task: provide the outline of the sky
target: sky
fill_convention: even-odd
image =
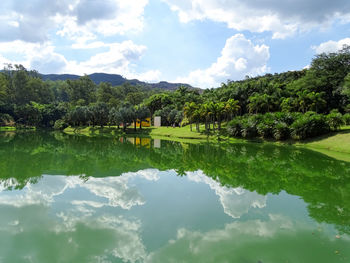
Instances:
[[[121,75],[129,79],[137,79],[148,82],[165,81],[187,83],[200,88],[214,88],[229,80],[238,80],[268,73],[276,73],[292,70],[300,70],[309,66],[313,57],[323,52],[336,52],[346,44],[350,45],[350,0],[344,0],[191,0],[17,0],[1,0],[0,9],[0,67],[8,63],[24,65],[28,69],[33,69],[45,74],[53,73],[60,74],[65,73],[81,75],[101,72]]]

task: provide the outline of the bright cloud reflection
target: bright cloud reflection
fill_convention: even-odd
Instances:
[[[200,183],[204,183],[208,185],[211,189],[215,191],[216,195],[218,195],[221,203],[224,209],[225,213],[233,218],[239,218],[244,214],[248,213],[249,209],[254,208],[264,208],[266,205],[266,196],[261,195],[255,192],[251,192],[244,189],[240,187],[238,188],[230,188],[223,186],[218,182],[207,176],[201,171],[194,172],[188,172],[187,175],[189,180]]]

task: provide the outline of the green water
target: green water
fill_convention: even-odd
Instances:
[[[95,138],[72,136],[56,133],[27,132],[22,134],[0,133],[0,262],[207,262],[278,263],[350,262],[350,163],[339,161],[313,151],[290,147],[256,144],[213,145],[207,144],[182,144],[174,142],[133,138],[125,139]]]

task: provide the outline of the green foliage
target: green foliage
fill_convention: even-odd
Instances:
[[[337,130],[342,124],[340,115],[350,111],[350,47],[345,47],[337,52],[317,55],[312,61],[310,69],[260,76],[239,81],[230,81],[222,84],[220,88],[206,90],[201,93],[196,90],[181,86],[174,92],[156,90],[127,83],[114,87],[107,83],[101,83],[97,86],[87,75],[75,80],[59,81],[43,81],[37,72],[27,70],[21,65],[8,65],[0,75],[0,114],[7,114],[12,117],[15,123],[28,126],[53,127],[56,120],[63,119],[72,126],[89,125],[123,124],[124,126],[136,121],[156,114],[162,117],[162,125],[178,125],[184,123],[195,124],[198,132],[200,131],[200,123],[204,123],[206,132],[221,130],[221,123],[225,121],[230,122],[227,131],[231,136],[274,138],[279,140],[290,137],[287,132],[293,133],[295,138],[308,138],[325,131],[317,118],[325,119],[321,117],[312,117],[309,113],[302,119],[301,114],[310,111],[324,115],[330,130]],[[256,116],[247,116],[247,114],[255,114]],[[332,113],[335,109],[340,113]],[[312,130],[306,132],[303,128]],[[237,119],[237,115],[244,117]],[[182,122],[185,117],[186,121]]]
[[[273,135],[274,139],[279,140],[285,140],[290,138],[291,134],[291,132],[289,126],[284,122],[279,122],[274,126],[273,131]]]
[[[285,140],[291,137],[295,139],[303,139],[310,138],[328,133],[331,130],[330,121],[339,128],[339,117],[342,123],[342,115],[338,113],[333,113],[327,116],[310,112],[305,114],[278,112],[276,113],[269,113],[262,115],[259,114],[255,115],[245,115],[240,118],[236,118],[227,124],[227,135],[235,137],[252,138],[256,137],[269,138],[273,138],[277,140]]]
[[[11,115],[5,113],[3,114],[0,113],[0,126],[5,126],[9,124],[7,123],[13,122],[13,120],[12,116],[9,116]]]
[[[326,118],[327,122],[330,127],[331,130],[335,131],[339,129],[344,123],[343,117],[342,114],[337,111],[332,111],[331,113],[326,116]]]
[[[270,114],[264,114],[261,119],[257,125],[257,130],[259,135],[264,138],[271,138],[273,137],[274,125],[275,127],[274,115]]]
[[[292,137],[295,139],[299,139],[301,140],[314,137],[321,135],[326,134],[330,131],[330,127],[325,116],[313,113],[314,112],[309,112],[306,114],[301,116],[301,118],[297,119],[291,126],[292,133]]]
[[[250,116],[247,118],[243,118],[242,121],[241,126],[242,124],[242,129],[241,131],[242,137],[247,139],[257,137],[258,133],[257,129],[258,119],[256,116]]]
[[[350,113],[347,113],[343,115],[343,121],[346,125],[350,125]]]
[[[229,136],[236,137],[241,137],[242,135],[242,122],[240,118],[236,118],[234,119],[228,123],[227,128],[227,132]]]
[[[56,130],[63,130],[69,126],[65,121],[66,120],[60,119],[59,119],[55,121],[54,128]]]

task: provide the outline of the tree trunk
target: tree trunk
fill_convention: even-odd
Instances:
[[[140,130],[142,130],[142,120],[140,120]]]
[[[136,128],[137,124],[136,126],[137,121],[135,119],[134,121],[134,131],[136,131]]]
[[[192,123],[190,123],[190,130],[192,133]]]

